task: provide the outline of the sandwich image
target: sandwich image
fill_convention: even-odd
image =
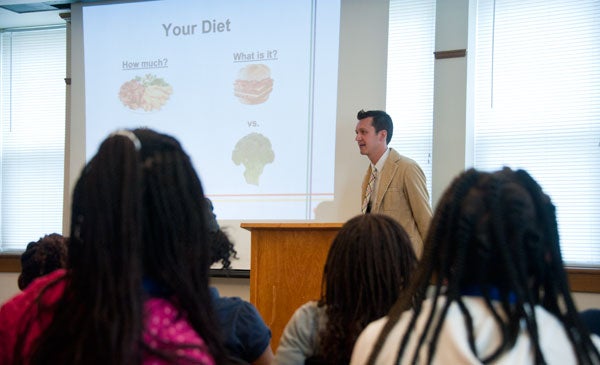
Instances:
[[[269,67],[263,64],[250,64],[240,70],[234,84],[234,94],[242,103],[252,105],[264,103],[268,99],[273,87],[273,81]]]

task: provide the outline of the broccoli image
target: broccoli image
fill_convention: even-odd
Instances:
[[[265,165],[274,161],[275,154],[271,147],[271,141],[263,135],[255,132],[245,136],[238,141],[232,153],[232,161],[237,165],[243,164],[245,168],[244,175],[245,179],[248,184],[259,185],[259,178],[263,171]]]

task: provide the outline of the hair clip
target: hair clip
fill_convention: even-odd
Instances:
[[[137,152],[141,149],[141,143],[137,136],[131,131],[126,129],[122,129],[114,132],[110,134],[111,138],[113,136],[119,135],[120,136],[124,136],[130,139],[134,145]]]

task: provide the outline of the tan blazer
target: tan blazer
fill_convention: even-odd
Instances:
[[[370,213],[381,213],[391,216],[401,224],[408,234],[412,242],[416,254],[420,259],[423,248],[423,242],[428,230],[432,215],[426,183],[426,177],[416,161],[401,155],[390,147],[390,153],[380,174],[376,197],[372,204]],[[365,196],[366,189],[371,173],[371,164],[369,167],[363,180],[362,186],[361,203]]]

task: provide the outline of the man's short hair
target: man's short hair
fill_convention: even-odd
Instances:
[[[370,117],[372,117],[372,125],[375,129],[376,133],[382,130],[386,130],[387,134],[386,140],[386,144],[390,143],[393,133],[393,123],[391,118],[385,111],[379,110],[373,110],[365,111],[361,109],[357,114],[357,119],[360,120]]]

